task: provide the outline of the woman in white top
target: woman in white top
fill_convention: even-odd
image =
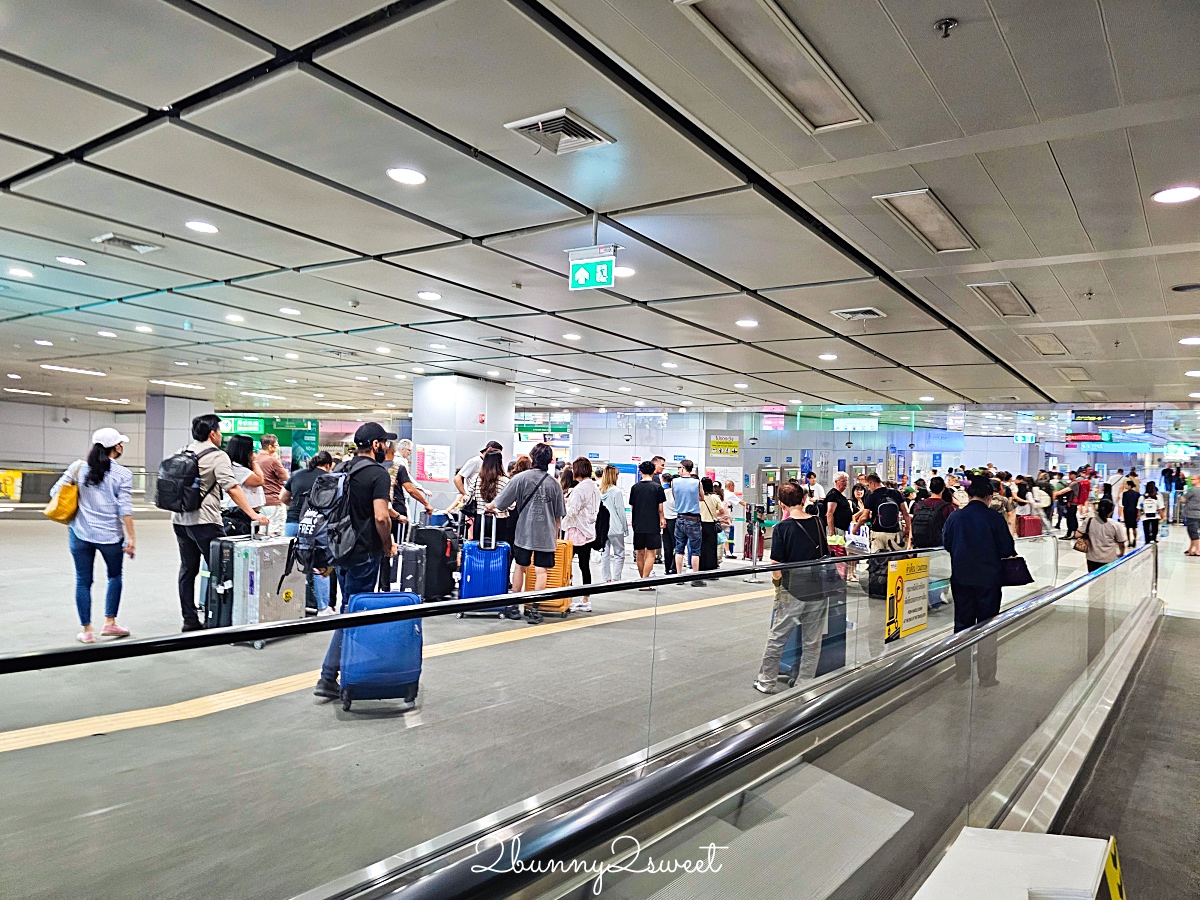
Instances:
[[[244,492],[247,503],[257,512],[266,503],[265,493],[263,489],[264,480],[253,453],[253,441],[249,436],[236,434],[230,437],[226,450],[230,458],[233,472]],[[250,534],[251,524],[245,513],[237,507],[229,496],[222,496],[222,517],[225,524],[225,534],[230,535]]]
[[[1149,481],[1145,488],[1145,492],[1140,502],[1143,529],[1146,543],[1157,543],[1158,539],[1159,524],[1162,512],[1165,511],[1165,502],[1159,494],[1155,483]]]
[[[474,540],[481,541],[483,537],[483,511],[508,484],[509,478],[505,473],[501,450],[489,450],[483,455],[479,471],[467,479],[464,485],[466,493],[458,499],[465,501],[474,498],[477,510],[473,524]],[[497,510],[495,514],[496,518],[496,541],[513,545],[516,518],[507,510]]]
[[[52,488],[51,495],[56,496],[65,484],[78,485],[77,512],[68,529],[69,548],[76,568],[75,600],[82,630],[75,639],[88,644],[95,642],[91,613],[95,553],[100,553],[106,565],[108,581],[105,605],[105,622],[100,636],[120,638],[131,633],[116,622],[123,585],[123,555],[134,558],[135,546],[132,501],[132,476],[128,469],[114,461],[121,456],[127,437],[111,427],[98,429],[92,436],[92,446],[86,459],[73,462]]]
[[[619,471],[614,465],[607,465],[603,471],[600,490],[603,505],[609,512],[608,535],[601,553],[601,575],[605,582],[620,581],[624,564],[626,535],[628,530],[624,497],[617,484]]]
[[[592,477],[592,465],[586,457],[579,457],[570,466],[576,482],[566,497],[566,514],[561,523],[567,538],[573,545],[573,552],[579,563],[582,583],[587,586],[591,583],[590,558],[592,543],[596,538],[595,524],[601,500],[600,491]],[[573,602],[570,608],[572,612],[592,612],[590,597],[584,596]]]
[[[1126,544],[1125,530],[1112,519],[1114,505],[1111,500],[1103,499],[1098,502],[1095,516],[1090,518],[1077,533],[1086,537],[1090,543],[1086,554],[1088,571],[1092,572],[1124,555]]]

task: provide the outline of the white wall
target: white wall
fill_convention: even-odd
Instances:
[[[1026,474],[1035,475],[1043,465],[1044,456],[1040,444],[1016,444],[1011,436],[976,436],[966,435],[964,439],[962,461],[969,469],[990,463],[994,463],[999,471],[1008,471],[1014,474]]]
[[[144,413],[121,413],[47,406],[39,404],[0,401],[0,468],[53,468],[67,464],[87,454],[92,433],[103,426],[115,427],[131,439],[126,445],[122,463],[137,468],[144,464]]]

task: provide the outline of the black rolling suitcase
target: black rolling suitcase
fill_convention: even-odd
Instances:
[[[453,573],[456,569],[458,553],[458,541],[456,528],[452,526],[419,525],[411,529],[413,543],[422,546],[425,551],[425,562],[424,585],[422,590],[416,591],[425,601],[448,599],[452,596],[455,588]]]
[[[208,589],[205,597],[204,624],[206,628],[227,627],[233,625],[234,583],[234,545],[239,542],[249,540],[249,536],[230,536],[215,539],[211,542],[208,562],[209,570]]]
[[[888,565],[889,558],[877,558],[873,556],[868,558],[868,597],[878,599],[886,599],[887,595]]]
[[[381,591],[395,591],[413,593],[422,598],[425,587],[427,548],[423,545],[410,542],[409,537],[411,526],[406,523],[397,523],[399,527],[395,536],[398,544],[398,554],[385,562],[387,575],[381,577]],[[388,587],[383,586],[385,580]]]

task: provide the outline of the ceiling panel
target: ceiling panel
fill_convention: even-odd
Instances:
[[[463,233],[476,236],[574,217],[579,213],[438,140],[377,105],[369,105],[305,67],[290,67],[193,111],[185,118],[204,128]],[[393,167],[415,168],[429,179],[419,186],[400,185],[388,178],[385,171]],[[325,122],[324,127],[313,129],[312,122]]]
[[[933,380],[956,390],[965,391],[969,389],[989,388],[1004,389],[1002,393],[1009,393],[1011,389],[1025,387],[1024,383],[998,365],[961,365],[923,366],[915,367],[918,372]]]
[[[204,0],[203,5],[256,33],[289,48],[294,48],[341,27],[387,4],[379,0],[283,0]]]
[[[730,343],[718,346],[687,348],[680,351],[683,355],[690,356],[725,367],[736,373],[757,373],[778,371],[789,368],[789,362],[757,347],[745,344]]]
[[[564,319],[592,325],[623,334],[631,335],[656,346],[677,348],[700,345],[710,345],[728,340],[723,336],[665,315],[661,315],[659,311],[670,312],[670,307],[643,307],[626,304],[617,310],[611,308],[563,313]],[[692,316],[683,316],[689,321],[696,321]]]
[[[722,367],[699,359],[685,357],[668,351],[658,350],[636,350],[604,354],[612,359],[636,365],[668,375],[683,376],[706,374],[715,374],[721,372]],[[701,351],[696,348],[690,348],[691,353],[698,355]]]
[[[366,254],[374,255],[453,240],[453,236],[389,209],[202,136],[198,131],[164,120],[88,157],[89,161],[255,217]]]
[[[1200,129],[1200,120],[1193,118],[1128,129],[1139,184],[1147,196],[1165,187],[1197,183],[1195,148]],[[1194,242],[1200,234],[1200,210],[1195,202],[1178,204],[1164,204],[1151,201],[1144,204],[1153,244],[1160,245]]]
[[[604,211],[645,204],[740,184],[727,169],[542,30],[511,5],[490,0],[458,0],[409,17],[318,57],[320,63],[406,110],[592,208]],[[555,157],[505,128],[504,124],[566,107],[616,140],[610,144]],[[489,36],[489,52],[478,53],[480,34]]]
[[[81,210],[116,222],[129,223],[146,230],[200,243],[257,260],[268,265],[295,266],[348,258],[354,254],[226,212],[198,201],[190,200],[83,164],[70,162],[20,182],[13,187],[16,192]],[[219,228],[218,234],[199,234],[186,228],[184,222],[198,219]]]
[[[876,367],[887,365],[887,361],[856,345],[839,338],[813,338],[815,339],[757,342],[757,346],[816,369],[833,370],[862,367]],[[835,360],[822,360],[818,357],[824,354],[837,356]]]
[[[100,245],[93,244],[87,249],[65,245],[61,242],[0,229],[0,244],[9,256],[31,263],[72,273],[77,276],[100,278],[129,285],[162,288],[194,283],[198,280],[193,276],[145,264],[136,259],[128,259],[102,251]],[[57,260],[58,255],[83,261],[85,266],[63,264]],[[134,292],[137,287],[130,287],[128,292]]]
[[[623,380],[639,375],[651,374],[647,368],[624,359],[611,359],[605,356],[548,354],[538,358],[538,365],[554,365],[559,363],[581,369],[585,374]]]
[[[491,322],[467,320],[449,321],[418,325],[419,329],[426,332],[478,343],[481,347],[479,358],[498,358],[514,354],[563,354],[565,348],[536,338],[514,333]]]
[[[856,338],[863,335],[899,332],[940,330],[944,326],[882,282],[873,279],[854,283],[816,286],[764,292],[770,299],[795,311],[820,325]],[[845,321],[831,314],[832,310],[851,309],[873,307],[884,313],[886,318],[866,321]]]
[[[890,394],[898,390],[908,390],[915,391],[922,395],[936,394],[940,389],[924,378],[903,368],[893,367],[889,368],[860,368],[838,371],[838,375],[854,384]]]
[[[1051,144],[1055,157],[1094,249],[1100,251],[1148,246],[1150,242],[1143,211],[1144,199],[1139,189],[1127,137],[1121,131],[1110,131],[1067,140],[1055,141]]]
[[[943,365],[960,364],[986,364],[992,360],[958,335],[949,331],[922,332],[918,340],[914,340],[910,334],[892,334],[864,336],[859,339],[865,345],[904,365],[914,365],[933,362]]]
[[[243,315],[246,327],[279,335],[299,335],[329,330],[342,331],[374,327],[381,324],[379,320],[356,315],[345,309],[334,309],[313,305],[287,306],[288,301],[237,285],[216,284],[203,287],[183,289],[174,293],[202,299],[210,306],[211,310],[204,316],[222,318],[228,315]],[[302,316],[293,316],[280,313],[280,308],[301,309]]]
[[[432,249],[395,255],[388,258],[395,264],[506,299],[535,311],[556,311],[586,307],[623,306],[624,300],[606,291],[570,291],[565,274],[558,274],[507,255],[507,248],[497,247],[501,252],[472,241],[464,241]]]
[[[0,82],[5,86],[0,95],[0,133],[57,151],[70,150],[111,130],[134,120],[145,113],[144,109],[122,103],[34,70],[9,59],[0,59]],[[55,111],[51,114],[31,114],[32,110]]]
[[[436,321],[449,317],[448,313],[416,304],[408,303],[370,291],[329,281],[304,272],[286,270],[238,280],[236,286],[276,297],[276,307],[300,308],[305,317],[316,313],[309,307],[319,307],[332,312],[345,311],[349,318],[332,320],[350,322],[345,328],[362,327],[382,324]],[[323,313],[321,318],[312,318],[313,322],[331,321]]]
[[[619,311],[611,312],[604,310],[601,316],[608,321],[598,322],[595,328],[547,315],[529,315],[517,317],[506,317],[487,320],[491,324],[560,345],[563,350],[575,349],[587,352],[603,352],[638,349],[645,346],[646,342],[630,340],[612,332],[619,331]],[[567,334],[578,335],[578,340],[565,338]]]
[[[858,390],[835,390],[822,392],[822,397],[828,402],[838,404],[889,404],[895,402],[892,398],[872,392],[866,389]]]
[[[9,3],[5,4],[4,50],[155,108],[161,108],[274,56],[268,49],[247,42],[171,4],[154,0],[42,0],[36,3]]]
[[[749,188],[617,215],[617,219],[634,230],[747,287],[756,289],[860,277],[866,270],[824,241],[753,188]]]
[[[814,337],[825,334],[820,329],[746,294],[651,304],[651,308],[714,329],[735,339],[748,340],[770,336],[777,339]],[[757,326],[742,327],[735,324],[739,319],[757,322]]]
[[[75,305],[86,302],[88,298],[102,298],[107,299],[135,294],[146,290],[145,285],[136,285],[84,273],[77,268],[54,262],[48,265],[31,262],[15,253],[0,255],[0,281],[14,285],[35,285],[75,295],[75,299],[64,296],[64,305]],[[32,274],[32,278],[19,277],[15,273],[22,271]]]
[[[0,180],[5,180],[15,175],[51,158],[50,155],[0,138]]]
[[[825,373],[813,371],[792,370],[761,374],[762,379],[791,390],[802,391],[823,397],[832,397],[834,392],[853,390],[853,385],[849,385],[842,379]]]
[[[729,284],[709,276],[692,266],[656,249],[647,242],[602,222],[597,229],[597,243],[602,244],[617,244],[622,248],[617,252],[618,265],[634,269],[634,275],[619,278],[612,291],[637,300],[651,300],[728,292]],[[567,250],[593,246],[591,220],[587,219],[554,228],[510,236],[500,236],[488,240],[488,245],[499,250],[559,273],[565,278],[569,270]],[[578,298],[588,292],[576,291],[576,303],[580,305]]]
[[[1124,104],[1141,103],[1200,92],[1200,45],[1193,39],[1200,31],[1200,5],[1188,2],[1145,2],[1141,0],[1105,0],[1102,7],[1105,19],[1105,35],[1109,42]]]
[[[474,317],[508,315],[526,312],[523,308],[501,299],[484,294],[407,269],[376,260],[366,260],[347,264],[311,270],[311,274],[316,277],[422,305],[436,312],[432,315],[426,313],[426,321],[457,315]],[[430,291],[441,296],[435,300],[423,300],[417,296],[419,291]]]

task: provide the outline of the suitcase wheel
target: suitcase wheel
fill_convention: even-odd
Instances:
[[[466,617],[466,615],[467,614],[459,612],[461,613],[456,614],[456,618],[457,618],[461,619]]]
[[[563,619],[567,618],[569,614],[569,610],[566,610],[562,612],[560,617]]]
[[[257,650],[262,650],[266,645],[266,641],[261,639],[253,640],[252,644],[253,648]]]
[[[350,711],[352,705],[352,701],[347,690],[343,689],[342,694],[342,707],[343,711]]]

